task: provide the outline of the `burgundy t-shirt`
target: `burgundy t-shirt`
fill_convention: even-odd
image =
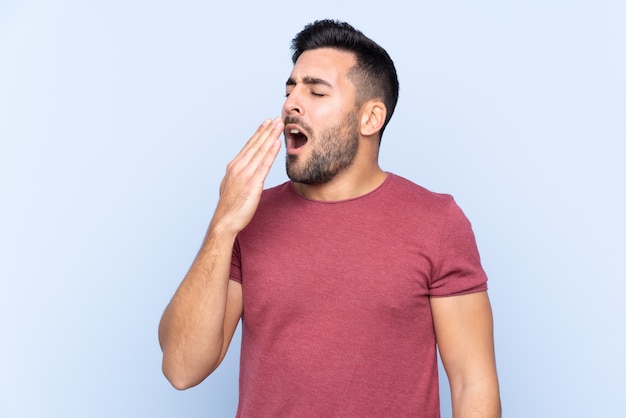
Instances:
[[[357,198],[335,202],[319,202],[301,197],[289,182],[265,191],[253,220],[237,237],[233,254],[231,279],[241,282],[243,291],[242,341],[238,417],[333,417],[404,416],[439,417],[439,405],[436,344],[429,297],[458,295],[486,290],[486,276],[481,266],[471,225],[451,196],[433,193],[397,175],[389,174],[384,183],[372,192]]]

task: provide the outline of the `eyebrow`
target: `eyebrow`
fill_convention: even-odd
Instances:
[[[323,85],[332,88],[332,85],[328,81],[318,78],[308,76],[304,76],[302,80],[303,84],[308,85]],[[286,86],[293,86],[297,84],[295,80],[294,79],[290,77],[286,82]]]

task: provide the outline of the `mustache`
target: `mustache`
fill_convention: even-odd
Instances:
[[[305,132],[311,132],[312,130],[300,117],[291,115],[288,115],[283,119],[284,125],[293,124],[297,125],[302,128]]]
[[[291,115],[289,115],[285,117],[283,121],[285,125],[290,124],[299,124],[301,123],[301,119],[299,117]]]

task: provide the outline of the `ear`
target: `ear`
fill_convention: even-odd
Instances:
[[[385,121],[387,112],[386,107],[382,101],[378,100],[370,100],[362,105],[360,115],[360,132],[362,136],[371,136],[379,133],[383,126]]]

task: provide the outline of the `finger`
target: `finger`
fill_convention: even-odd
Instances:
[[[284,125],[281,120],[274,122],[274,129],[270,138],[272,140],[268,140],[264,148],[263,158],[261,160],[262,163],[260,167],[264,172],[266,176],[276,159],[276,158],[281,147],[280,135],[284,129]]]
[[[280,148],[280,144],[279,137],[283,130],[284,126],[280,118],[276,118],[268,123],[264,122],[257,131],[231,163],[232,167],[238,167],[239,170],[250,170],[254,173],[260,162],[267,158],[268,154],[276,153],[279,151],[275,147]],[[275,155],[271,158],[270,165],[274,161]]]
[[[259,145],[265,140],[266,140],[273,130],[274,124],[276,120],[266,119],[257,129],[241,150],[239,155],[244,158],[251,153],[255,153]]]
[[[277,118],[272,123],[271,130],[264,133],[264,137],[259,144],[259,147],[255,153],[251,158],[250,163],[251,168],[253,168],[263,174],[264,179],[275,160],[281,145],[279,137],[283,130],[284,126],[281,119]]]

